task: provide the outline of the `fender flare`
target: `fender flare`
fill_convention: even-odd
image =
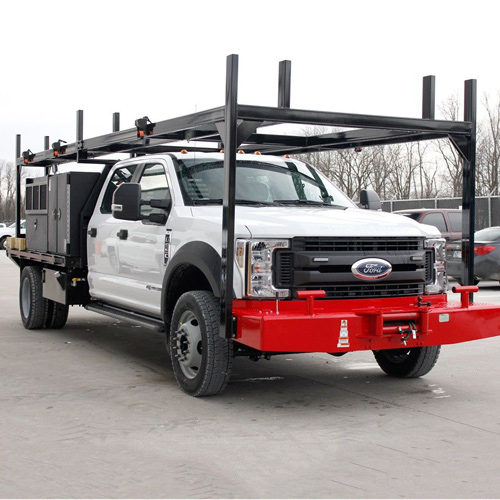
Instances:
[[[188,243],[178,249],[168,264],[163,280],[161,303],[162,315],[165,319],[165,308],[167,301],[167,295],[172,277],[175,275],[176,270],[185,265],[191,265],[199,269],[206,278],[215,296],[220,298],[221,280],[221,257],[213,247],[204,242],[197,241]]]

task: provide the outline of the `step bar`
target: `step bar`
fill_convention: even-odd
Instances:
[[[116,319],[152,330],[159,332],[165,332],[165,325],[163,321],[152,317],[122,309],[118,307],[109,305],[102,302],[92,302],[85,306],[85,309]]]

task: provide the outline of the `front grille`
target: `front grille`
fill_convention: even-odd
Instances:
[[[339,238],[294,238],[292,247],[296,250],[319,252],[381,252],[404,251],[413,251],[423,249],[423,240],[419,238],[356,238],[343,239]]]
[[[292,260],[293,254],[287,251],[278,252],[278,269],[277,280],[280,288],[289,288],[293,285],[292,278]]]
[[[276,287],[292,289],[292,297],[298,290],[324,290],[327,298],[336,299],[394,297],[420,295],[424,293],[425,285],[433,281],[433,251],[424,249],[424,238],[307,238],[297,237],[292,240],[291,249],[276,251],[274,282]],[[365,258],[378,258],[386,260],[392,264],[392,273],[385,278],[373,282],[361,280],[353,275],[351,268],[354,263]]]

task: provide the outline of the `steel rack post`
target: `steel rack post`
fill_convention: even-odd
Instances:
[[[233,292],[235,220],[235,192],[236,170],[237,136],[237,106],[238,68],[238,56],[233,54],[227,57],[226,74],[225,119],[224,154],[224,190],[222,214],[222,257],[221,262],[220,333],[221,337],[229,338],[233,337],[232,318]]]
[[[290,108],[291,84],[291,61],[288,60],[284,60],[279,63],[278,100],[278,107],[285,108]]]
[[[77,111],[76,134],[76,148],[77,152],[76,161],[78,161],[85,158],[86,154],[82,151],[83,149],[83,110],[79,110]]]
[[[470,135],[467,138],[464,162],[463,163],[463,183],[462,206],[462,269],[461,279],[463,285],[474,285],[474,240],[475,218],[475,190],[476,150],[477,106],[477,81],[473,79],[465,81],[464,104],[464,121],[470,122],[472,126]]]
[[[117,132],[120,131],[120,113],[116,112],[114,113],[113,114],[113,121],[112,130],[113,132]]]
[[[422,119],[430,119],[434,120],[435,116],[435,76],[430,75],[423,78],[423,89],[422,112]]]
[[[49,136],[45,136],[44,139],[44,150],[46,151],[50,149],[50,138]],[[50,172],[50,166],[46,166],[44,169],[46,177],[47,176],[48,176]]]
[[[16,226],[16,236],[18,239],[21,235],[21,174],[22,164],[18,164],[19,159],[21,156],[21,135],[17,133],[16,138],[16,159],[15,163],[16,171]]]

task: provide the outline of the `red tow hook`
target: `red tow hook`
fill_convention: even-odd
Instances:
[[[326,292],[323,290],[312,290],[310,291],[297,291],[297,299],[307,299],[307,311],[308,315],[313,316],[314,314],[314,298],[323,298],[326,296]]]
[[[461,295],[461,304],[463,308],[468,308],[470,305],[470,295],[468,294],[478,292],[479,289],[478,286],[456,286],[452,288],[452,292],[455,293],[460,293]]]

